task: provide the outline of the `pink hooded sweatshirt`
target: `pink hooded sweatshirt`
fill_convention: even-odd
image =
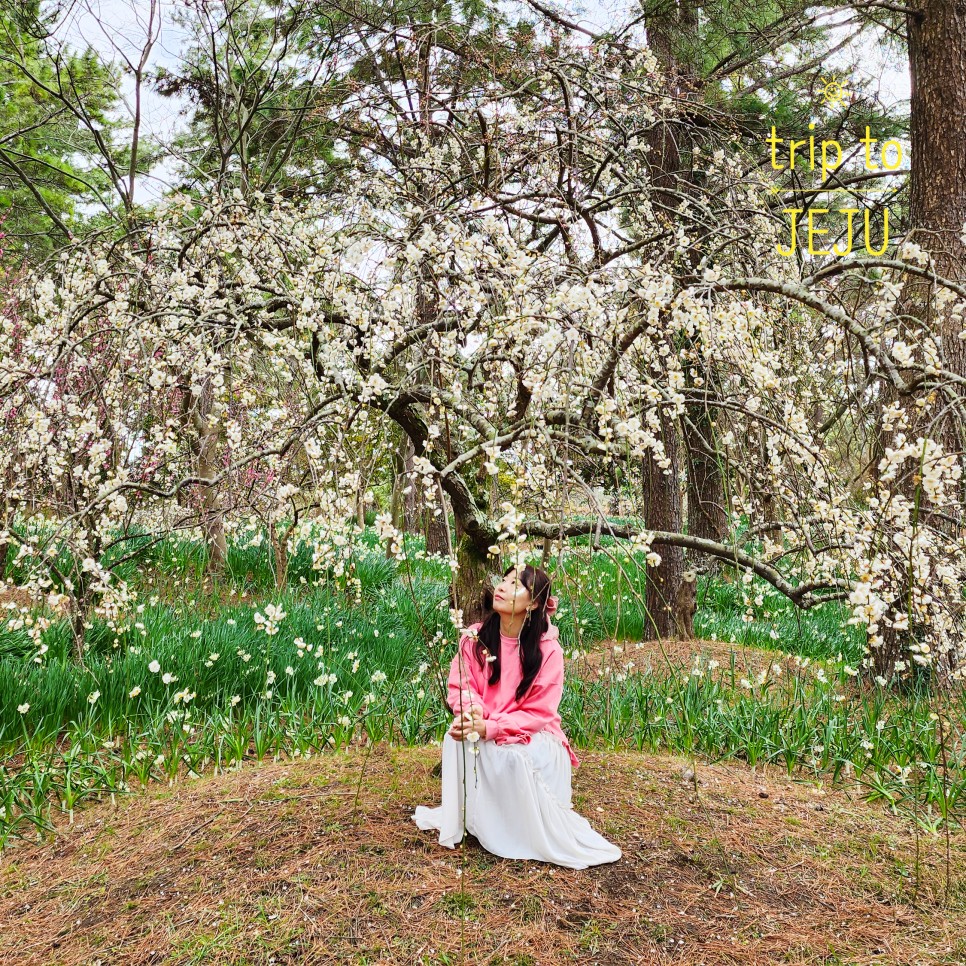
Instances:
[[[557,627],[551,623],[539,642],[544,660],[522,701],[516,701],[515,691],[523,677],[518,640],[501,634],[501,676],[496,685],[489,685],[490,665],[485,662],[481,668],[475,653],[476,633],[482,625],[481,621],[469,626],[460,639],[460,646],[451,664],[448,682],[448,702],[455,715],[460,713],[460,691],[470,690],[473,700],[483,706],[486,723],[486,738],[494,740],[497,744],[530,743],[531,735],[541,730],[547,730],[562,742],[570,757],[573,767],[579,767],[579,761],[562,730],[558,708],[562,695],[564,679],[564,658]]]

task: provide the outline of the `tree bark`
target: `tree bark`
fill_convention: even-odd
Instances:
[[[91,582],[90,576],[86,571],[75,574],[75,584],[71,597],[70,622],[75,655],[78,665],[81,669],[85,668],[84,656],[86,648],[86,627],[93,602],[93,594],[90,587]]]
[[[696,573],[692,570],[684,572],[678,584],[673,611],[674,613],[675,630],[677,638],[683,640],[694,640],[693,618],[696,611]]]
[[[953,0],[927,0],[920,4],[920,14],[907,14],[911,86],[910,163],[910,223],[915,241],[931,253],[937,273],[952,278],[963,278],[966,265],[966,248],[960,238],[966,217],[966,6]],[[966,375],[966,342],[958,338],[963,324],[953,320],[949,307],[931,321],[940,334],[945,367],[960,375]],[[954,410],[942,419],[941,438],[947,450],[962,452],[966,446],[966,426]],[[923,303],[928,299],[929,282],[916,280],[914,287],[920,290]]]
[[[727,523],[723,479],[716,460],[710,452],[714,438],[710,407],[704,402],[687,402],[688,419],[680,429],[687,475],[687,533],[719,542],[724,538]],[[698,5],[686,0],[677,3],[653,9],[647,21],[648,41],[666,72],[670,92],[678,98],[700,100],[700,78],[697,68],[680,52],[679,41],[694,42],[698,28]],[[656,200],[666,209],[674,211],[685,195],[694,191],[693,151],[696,144],[695,131],[685,123],[671,129],[666,125],[657,125],[649,136]],[[690,357],[685,369],[685,384],[693,392],[697,388],[710,395],[717,387],[714,368],[707,363],[698,343],[692,339],[683,347]],[[718,572],[718,561],[711,556],[695,553],[688,557],[704,571]],[[696,246],[689,251],[688,262],[691,273],[696,272],[701,250]],[[678,570],[674,566],[662,576],[665,581],[676,581]],[[667,506],[680,505],[680,498],[667,494]],[[666,592],[675,600],[679,587],[669,584]],[[654,485],[660,485],[659,480],[652,478]],[[671,218],[662,212],[659,217]]]
[[[437,478],[437,497],[439,504],[440,512],[437,518],[436,528],[441,534],[441,545],[439,551],[433,551],[442,553],[451,558],[455,552],[449,522],[449,516],[446,497],[441,484]],[[427,540],[427,550],[430,544]]]
[[[270,545],[273,553],[276,589],[280,591],[284,590],[287,582],[288,555],[287,544],[288,529],[280,533],[276,520],[272,519],[269,524]]]
[[[724,538],[727,526],[723,473],[717,457],[713,454],[715,436],[710,407],[704,403],[688,403],[687,413],[694,430],[685,428],[683,436],[687,474],[686,514],[688,533],[720,543]],[[701,375],[703,387],[710,392],[718,391],[713,367],[702,366],[687,370],[686,384],[694,387],[695,372]],[[720,574],[720,561],[713,556],[695,552],[689,557],[704,573]]]
[[[404,434],[400,432],[399,437],[393,449],[391,456],[393,479],[390,502],[390,513],[393,526],[397,529],[404,529],[404,502],[402,490],[405,484],[405,448],[408,442]]]
[[[459,540],[456,547],[456,556],[458,567],[451,585],[451,607],[462,608],[464,627],[480,619],[483,613],[482,598],[484,587],[494,563],[492,556],[482,550],[465,534]]]
[[[661,438],[671,464],[670,475],[666,475],[649,452],[643,459],[643,484],[645,499],[645,525],[648,530],[682,532],[682,495],[679,483],[680,463],[680,442],[677,424],[662,414]],[[647,615],[651,631],[657,639],[672,638],[678,633],[675,606],[685,568],[683,547],[665,545],[660,549],[661,563],[656,567],[648,568],[646,599]]]
[[[7,484],[4,488],[4,494],[2,498],[2,519],[0,519],[0,527],[4,530],[10,530],[14,524],[16,509],[16,501],[10,498],[9,493],[13,487],[8,477]],[[8,540],[0,541],[0,582],[5,581],[6,569],[10,545]]]
[[[425,505],[424,510],[426,552],[436,554],[447,554],[449,550],[450,540],[444,502],[439,503],[441,494],[437,493],[437,500],[438,504],[435,508]]]
[[[951,0],[925,0],[906,16],[911,86],[910,111],[910,190],[908,238],[930,253],[937,273],[953,279],[963,279],[966,249],[959,237],[966,221],[966,91],[966,7]],[[929,280],[906,276],[898,306],[900,339],[908,331],[911,344],[920,343],[923,331],[936,334],[941,345],[943,368],[966,377],[966,343],[959,338],[963,324],[953,318],[949,309],[937,313],[932,304],[932,286]],[[941,443],[946,452],[962,453],[966,446],[966,424],[958,407],[949,407],[944,415],[936,415],[953,397],[933,393],[930,405],[918,410],[910,397],[900,401],[908,418],[907,439],[929,436]],[[908,647],[921,635],[914,619],[906,631],[884,626],[881,646],[872,648],[872,674],[892,678],[897,660],[912,664]],[[933,670],[938,684],[948,679],[963,634],[946,657],[939,656]],[[912,502],[920,486],[915,472],[906,472],[895,486]],[[895,442],[895,433],[880,425],[875,453],[880,454]],[[932,524],[949,533],[962,533],[962,520]],[[925,493],[920,491],[920,525],[930,508]],[[897,398],[893,388],[885,386],[883,406]],[[961,489],[955,502],[961,506],[965,490]],[[908,577],[899,599],[910,591]],[[908,380],[913,371],[900,369],[900,374]]]

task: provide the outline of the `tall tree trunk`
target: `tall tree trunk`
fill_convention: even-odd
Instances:
[[[70,614],[70,623],[75,655],[79,668],[85,668],[84,656],[86,648],[86,634],[89,618],[95,595],[91,586],[92,582],[91,575],[87,572],[81,571],[74,574],[74,587],[71,595]]]
[[[966,7],[954,0],[923,0],[906,18],[911,86],[910,111],[910,192],[908,237],[930,253],[938,274],[962,281],[966,264],[966,248],[960,238],[966,218],[966,127]],[[897,312],[914,322],[901,322],[899,335],[908,324],[919,330],[927,329],[939,337],[943,367],[960,376],[966,376],[966,343],[958,338],[963,324],[952,317],[949,308],[938,313],[931,305],[931,282],[906,276]],[[948,400],[940,396],[922,411],[905,399],[902,406],[909,418],[908,439],[927,434],[941,443],[946,452],[962,453],[966,446],[966,420],[960,408],[951,406],[939,424],[929,425]],[[913,622],[908,630],[883,629],[881,646],[872,650],[872,674],[892,677],[896,661],[910,661],[909,645],[917,639],[919,630]],[[898,481],[898,487],[909,500],[915,500],[918,484],[913,472]],[[955,649],[934,668],[938,682],[947,680],[955,661]],[[962,535],[962,521],[937,521],[933,524],[954,536]],[[880,426],[879,453],[893,444],[895,434]],[[929,515],[930,507],[924,493],[920,493],[921,514]],[[952,643],[957,650],[962,644],[962,630]],[[965,491],[961,488],[957,502],[961,505]],[[908,577],[902,596],[909,592]],[[907,379],[913,373],[900,370]]]
[[[392,452],[393,481],[390,502],[391,523],[397,531],[405,531],[405,499],[402,491],[405,485],[405,453],[410,440],[404,432],[400,430],[398,440]],[[386,547],[386,557],[393,557],[392,540],[387,540]]]
[[[391,456],[393,478],[390,501],[390,513],[393,526],[402,530],[404,523],[404,502],[402,490],[405,485],[405,450],[407,443],[406,435],[400,431],[398,440],[394,446]]]
[[[687,412],[693,431],[686,426],[683,433],[687,481],[686,517],[688,534],[718,542],[724,541],[727,525],[723,472],[718,457],[714,455],[716,434],[712,425],[712,409],[705,401],[687,404]],[[713,367],[703,365],[687,371],[686,382],[693,389],[695,374],[699,374],[709,398],[717,394],[718,386]],[[693,551],[690,559],[705,573],[720,574],[719,558]]]
[[[931,253],[938,274],[961,280],[966,274],[966,247],[960,238],[966,220],[966,7],[954,0],[924,0],[919,6],[920,14],[907,14],[911,85],[911,110],[910,221],[916,242]],[[960,375],[966,375],[966,343],[958,337],[964,324],[954,319],[949,306],[932,322],[940,334],[945,367]],[[966,447],[966,425],[955,409],[944,417],[940,435],[947,451],[962,452]],[[923,303],[928,297],[929,281],[916,281]]]
[[[687,533],[719,541],[725,537],[726,522],[723,478],[715,458],[709,451],[713,443],[710,400],[718,386],[713,365],[708,363],[697,341],[691,338],[685,345],[674,345],[677,351],[687,351],[691,357],[685,368],[686,385],[693,396],[699,388],[706,399],[687,403],[687,419],[675,433],[675,448],[680,442],[687,471]],[[665,71],[670,94],[678,98],[700,101],[700,77],[686,50],[698,37],[698,5],[687,0],[672,4],[655,7],[649,12],[647,23],[648,42]],[[696,141],[695,131],[686,124],[671,126],[664,124],[654,127],[648,136],[652,149],[650,157],[656,199],[667,213],[676,211],[683,194],[694,192],[693,153]],[[679,586],[680,575],[684,572],[684,551],[666,548],[675,560],[661,576],[664,587],[662,593],[672,602],[688,598],[694,586]],[[674,479],[674,491],[655,497],[660,505],[675,509],[673,529],[680,532],[683,527],[682,501]],[[718,572],[718,559],[691,551],[688,558],[705,572]],[[661,474],[648,473],[649,484],[656,488],[672,484]],[[696,245],[688,254],[689,270],[696,272],[701,253]],[[681,605],[677,608],[684,614],[688,606]],[[685,53],[680,52],[683,39]]]
[[[662,414],[661,438],[671,464],[670,475],[666,474],[649,453],[644,457],[643,484],[645,499],[645,525],[648,530],[682,531],[682,495],[679,483],[680,463],[680,439],[676,423]],[[680,609],[677,605],[681,594],[680,586],[685,569],[683,548],[663,545],[660,549],[661,562],[658,566],[648,568],[646,603],[649,630],[657,639],[674,638],[680,633],[677,619]],[[686,628],[689,637],[693,635],[693,630]]]
[[[86,631],[86,625],[88,621],[88,606],[85,600],[75,600],[70,620],[76,660],[80,669],[85,667],[84,658]]]

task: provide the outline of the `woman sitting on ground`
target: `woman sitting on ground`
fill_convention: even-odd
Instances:
[[[564,684],[564,660],[557,627],[548,620],[557,603],[550,593],[550,579],[542,569],[528,566],[518,570],[512,566],[495,588],[484,591],[484,618],[465,630],[450,669],[448,685],[449,705],[455,716],[442,744],[442,804],[434,808],[418,806],[411,818],[422,829],[439,829],[439,843],[453,849],[466,832],[473,834],[485,849],[504,858],[540,860],[577,869],[618,860],[623,852],[593,829],[572,807],[572,769],[580,765],[562,729],[558,710]]]

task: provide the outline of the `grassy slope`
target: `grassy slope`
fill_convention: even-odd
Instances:
[[[846,792],[788,780],[784,770],[697,764],[698,786],[682,780],[685,758],[579,750],[583,765],[574,775],[575,807],[625,850],[622,862],[584,871],[498,859],[473,844],[451,853],[408,819],[415,805],[438,802],[439,780],[430,773],[440,754],[433,747],[395,748],[378,744],[366,764],[362,747],[310,760],[247,766],[240,772],[152,788],[147,794],[83,809],[54,846],[18,845],[0,857],[0,964],[108,963],[585,963],[966,962],[966,892],[944,896],[945,840],[921,838],[918,849],[908,823]],[[841,639],[838,623],[779,623],[779,644],[814,657],[831,658],[829,643]],[[633,659],[638,670],[661,672],[663,653],[627,647],[618,655],[606,644],[571,667],[580,676]],[[742,626],[727,586],[698,631],[747,640],[754,628]],[[775,661],[787,666],[789,655],[737,647],[737,665],[753,670]],[[962,877],[966,839],[961,833],[949,843],[954,884]],[[582,604],[589,640],[606,636],[605,621]],[[697,649],[727,665],[731,647],[705,641]],[[630,617],[620,620],[631,639],[641,636]],[[691,655],[671,646],[672,656],[688,667]],[[360,807],[353,808],[354,788],[363,774]]]
[[[784,963],[954,963],[966,956],[966,895],[954,890],[944,909],[945,842],[941,837],[921,839],[917,900],[914,840],[907,824],[847,793],[789,780],[780,770],[698,763],[696,782],[683,780],[686,758],[584,751],[574,777],[574,806],[625,851],[622,861],[582,871],[496,858],[475,844],[448,851],[408,818],[415,805],[438,803],[439,783],[431,774],[439,749],[378,745],[313,758],[256,766],[98,805],[78,813],[54,846],[20,845],[4,854],[0,868],[0,964],[161,963]],[[953,867],[963,868],[966,838],[951,840]]]

